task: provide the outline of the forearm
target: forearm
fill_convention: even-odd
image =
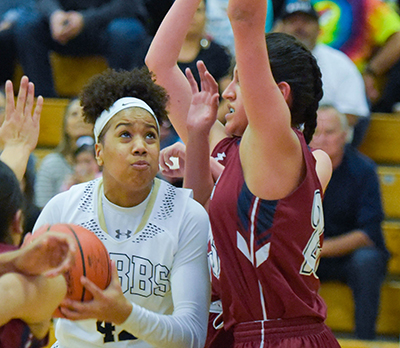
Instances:
[[[145,60],[146,64],[150,71],[154,72],[157,83],[164,87],[167,91],[170,97],[169,110],[170,119],[175,129],[182,140],[186,143],[187,139],[186,120],[191,100],[191,91],[190,86],[185,76],[178,66],[177,62],[179,54],[195,13],[201,0],[176,0],[165,17],[158,30],[151,44]]]
[[[185,347],[200,348],[204,346],[207,328],[208,311],[210,299],[210,289],[208,269],[205,250],[202,255],[180,267],[171,278],[174,311],[172,315],[165,315],[153,312],[134,304],[131,314],[128,318],[121,326],[125,330],[137,337],[144,340],[152,346],[159,347],[183,348]]]
[[[400,58],[400,32],[397,32],[390,37],[386,43],[370,60],[368,66],[370,70],[375,74],[373,75],[379,76],[384,75]]]
[[[207,134],[193,134],[189,136],[186,147],[186,160],[184,180],[184,187],[191,188],[194,194],[194,199],[204,206],[208,201],[210,197],[214,184],[210,166],[209,143]]]
[[[133,304],[133,308],[131,314],[128,318],[121,326],[124,330],[145,341],[155,347],[169,347],[173,348],[198,347],[203,347],[206,331],[203,324],[203,330],[199,330],[200,325],[198,316],[194,312],[194,308],[192,308],[191,313],[187,313],[180,315],[175,313],[172,315],[161,315],[145,309],[145,308]],[[193,305],[187,302],[187,310]]]
[[[210,227],[207,212],[196,202],[189,200],[187,206],[189,207],[188,212],[183,217],[184,224],[180,227],[181,233],[178,250],[175,256],[174,263],[170,276],[173,311],[172,315],[159,314],[134,305],[131,314],[126,322],[121,325],[126,331],[156,347],[170,347],[177,348],[184,347],[199,348],[204,346],[207,330],[208,312],[210,300],[210,280],[207,259],[207,240]]]
[[[339,236],[326,239],[323,244],[321,255],[321,257],[339,257],[347,255],[359,248],[374,245],[374,244],[371,240],[366,233],[360,230],[356,230]]]
[[[239,26],[245,25],[250,26],[256,26],[261,25],[264,31],[266,15],[266,1],[262,0],[253,1],[249,0],[229,0],[227,12],[233,30]]]
[[[67,290],[66,279],[61,275],[51,279],[41,276],[27,276],[17,273],[10,272],[0,278],[0,295],[3,302],[0,311],[0,325],[3,325],[12,319],[22,319],[30,328],[32,333],[37,339],[41,339],[46,336],[49,328],[51,317],[55,310],[66,294]]]
[[[7,164],[14,172],[19,181],[21,181],[25,173],[26,167],[29,159],[30,151],[27,147],[21,144],[6,146],[0,156],[0,160]]]

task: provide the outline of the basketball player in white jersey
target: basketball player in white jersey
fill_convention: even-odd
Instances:
[[[160,148],[159,124],[166,116],[167,95],[164,89],[154,83],[149,71],[136,69],[130,72],[109,70],[96,78],[83,89],[81,100],[86,121],[93,123],[96,142],[96,158],[103,171],[102,178],[74,186],[70,190],[55,197],[45,206],[34,229],[46,223],[73,223],[81,225],[92,231],[104,242],[114,263],[112,280],[107,289],[102,291],[86,278],[82,278],[82,283],[94,296],[93,301],[85,303],[65,299],[61,310],[67,319],[59,319],[56,325],[56,342],[53,347],[67,348],[122,347],[203,347],[205,342],[210,294],[209,275],[207,265],[207,238],[209,230],[209,222],[207,214],[203,207],[191,198],[191,191],[177,188],[156,178]]]

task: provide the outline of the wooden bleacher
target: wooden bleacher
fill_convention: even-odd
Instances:
[[[37,165],[40,166],[40,160],[57,146],[61,138],[63,117],[65,109],[70,99],[78,96],[82,88],[88,81],[92,77],[108,68],[105,58],[100,56],[92,56],[78,57],[64,56],[53,52],[50,56],[50,61],[52,66],[54,82],[57,93],[64,98],[45,98],[45,100],[40,125],[40,133],[37,147],[34,153],[38,159]],[[18,91],[20,79],[23,73],[22,67],[18,65],[14,73],[13,80],[16,94]]]
[[[62,132],[63,116],[70,99],[52,98],[45,98],[40,121],[40,132],[37,146],[34,153],[37,159],[37,167],[39,166],[42,159],[48,154],[53,151],[55,147],[59,144],[61,138]]]
[[[388,266],[388,275],[382,289],[380,311],[377,324],[377,334],[399,337],[400,331],[400,114],[372,114],[371,122],[364,140],[360,147],[360,151],[375,161],[378,166],[378,174],[380,182],[385,216],[385,220],[382,226],[387,246],[391,254]],[[320,293],[326,302],[328,307],[327,325],[334,331],[341,332],[354,332],[354,305],[350,288],[338,282],[328,282],[322,284]],[[381,345],[366,345],[361,343],[357,345],[347,341],[347,345],[341,341],[342,347],[385,347]]]
[[[360,147],[360,151],[362,152],[375,161],[379,165],[387,164],[392,165],[400,165],[400,114],[393,114],[373,113],[370,124],[366,135]]]
[[[66,56],[53,52],[50,55],[50,61],[52,68],[55,89],[58,95],[67,98],[72,98],[78,96],[82,88],[92,76],[102,72],[109,67],[105,58],[101,56],[86,56],[80,57]],[[18,90],[20,78],[22,77],[23,71],[20,65],[18,65],[14,73],[13,79],[16,93]]]
[[[51,61],[53,72],[55,87],[58,95],[70,98],[73,97],[78,96],[82,88],[88,81],[91,77],[103,71],[108,68],[105,58],[98,56],[91,56],[79,57],[63,56],[53,52],[51,55]]]

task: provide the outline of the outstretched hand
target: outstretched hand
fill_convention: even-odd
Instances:
[[[0,139],[3,146],[3,152],[0,158],[13,169],[19,180],[22,179],[30,153],[34,150],[38,142],[40,123],[40,116],[43,105],[43,99],[41,96],[37,98],[36,106],[34,109],[34,85],[25,75],[21,79],[18,95],[15,103],[14,96],[12,81],[6,81],[6,97],[5,118],[3,123],[0,128]]]
[[[218,84],[213,77],[208,71],[203,61],[197,61],[197,67],[201,81],[201,90],[199,91],[197,83],[192,73],[188,67],[185,72],[191,87],[192,95],[192,99],[187,119],[187,123],[188,131],[194,130],[201,132],[209,132],[211,128],[217,120],[217,114],[219,102]]]
[[[74,263],[74,255],[76,251],[76,246],[72,237],[66,234],[58,232],[54,232],[50,230],[43,234],[35,238],[29,233],[27,234],[21,247],[17,252],[18,256],[15,258],[14,265],[16,271],[28,275],[43,275],[49,277],[54,277],[66,271]]]
[[[11,146],[24,144],[29,151],[33,151],[36,147],[39,135],[39,124],[43,103],[43,97],[38,97],[36,106],[33,112],[34,100],[34,86],[25,75],[21,79],[19,93],[15,104],[14,98],[13,85],[11,81],[6,81],[6,97],[5,118],[3,123],[0,128],[0,138],[5,146]]]

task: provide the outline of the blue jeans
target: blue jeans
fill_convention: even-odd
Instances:
[[[49,57],[50,50],[66,55],[76,56],[103,55],[111,68],[129,70],[135,67],[144,67],[144,58],[151,40],[145,29],[144,25],[138,20],[134,18],[125,18],[115,19],[104,27],[86,28],[76,37],[63,46],[52,39],[47,19],[36,12],[31,12],[20,18],[15,29],[15,33],[18,56],[24,72],[35,84],[35,94],[47,97],[57,97],[54,87]]]
[[[358,249],[348,256],[337,258],[322,258],[317,273],[320,278],[321,282],[329,280],[337,280],[345,283],[352,289],[355,306],[355,334],[357,338],[365,340],[371,340],[375,338],[376,334],[376,322],[379,310],[380,296],[381,287],[385,277],[387,262],[387,255],[382,251],[374,247],[366,247]]]

